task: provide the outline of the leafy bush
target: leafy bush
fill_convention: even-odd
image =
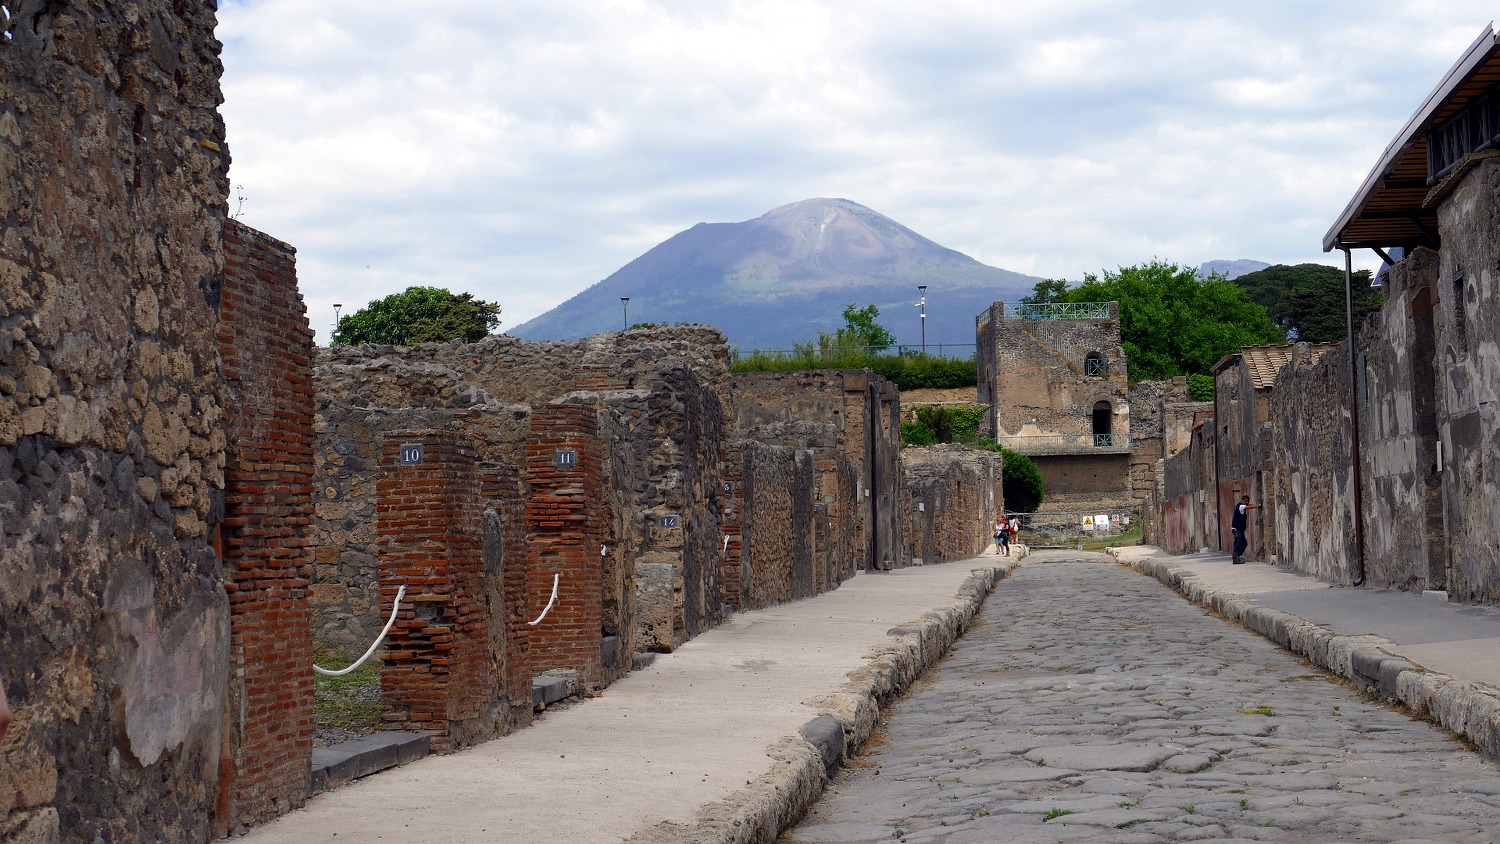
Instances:
[[[901,422],[901,435],[903,445],[912,446],[924,446],[937,444],[938,439],[934,431],[922,422]]]
[[[1201,374],[1190,374],[1186,376],[1190,397],[1195,401],[1212,401],[1214,396],[1214,381],[1212,376]]]

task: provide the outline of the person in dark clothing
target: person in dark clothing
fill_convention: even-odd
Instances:
[[[1242,556],[1247,547],[1246,533],[1249,509],[1259,509],[1261,505],[1250,504],[1250,496],[1245,495],[1237,505],[1231,523],[1231,527],[1234,539],[1232,564],[1243,564]]]

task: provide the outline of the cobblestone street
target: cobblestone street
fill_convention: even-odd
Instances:
[[[1394,842],[1409,841],[1494,842],[1500,826],[1500,770],[1438,729],[1340,684],[1245,629],[1208,615],[1154,580],[1119,567],[1104,555],[1043,551],[1032,556],[991,595],[980,617],[939,666],[888,712],[882,731],[835,781],[800,825],[783,836],[783,844],[825,842],[1137,842],[1197,840]]]

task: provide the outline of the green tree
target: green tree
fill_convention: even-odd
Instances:
[[[445,289],[413,286],[402,292],[371,302],[365,307],[340,319],[332,338],[334,344],[375,344],[412,345],[425,342],[444,342],[456,339],[474,343],[486,336],[499,325],[500,304],[477,299],[470,293],[455,294]]]
[[[1060,292],[1058,302],[1119,302],[1122,343],[1132,380],[1158,379],[1190,373],[1207,373],[1218,359],[1245,346],[1281,342],[1284,334],[1266,314],[1265,308],[1248,299],[1244,290],[1222,276],[1200,277],[1195,269],[1156,259],[1146,264],[1086,275],[1083,284]]]
[[[1336,267],[1319,264],[1305,263],[1296,265],[1277,265],[1239,277],[1233,282],[1247,291],[1250,299],[1264,306],[1269,316],[1282,330],[1286,337],[1311,342],[1335,342],[1346,338],[1346,308],[1344,271]],[[1366,316],[1381,306],[1383,298],[1379,289],[1371,287],[1370,272],[1362,270],[1355,273],[1352,288],[1356,331]]]
[[[1040,471],[1030,457],[1000,446],[999,450],[1003,458],[1003,473],[1002,488],[1006,512],[1035,512],[1045,500],[1044,484]]]
[[[1067,282],[1062,279],[1045,279],[1036,283],[1031,294],[1021,299],[1021,304],[1048,304],[1063,301],[1063,297],[1067,289]]]
[[[882,351],[895,344],[895,338],[889,331],[875,321],[879,314],[879,308],[872,303],[861,309],[851,303],[843,312],[845,326],[839,329],[834,336],[834,344],[843,347],[866,347],[870,352]]]

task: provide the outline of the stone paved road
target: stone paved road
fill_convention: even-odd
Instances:
[[[1248,631],[1208,615],[1152,579],[1123,569],[1102,555],[1045,551],[1032,556],[990,596],[980,619],[944,661],[888,714],[882,741],[840,774],[803,823],[783,836],[783,844],[825,842],[1151,842],[1207,839],[1288,842],[1496,841],[1500,831],[1500,769],[1426,723],[1365,698]]]

